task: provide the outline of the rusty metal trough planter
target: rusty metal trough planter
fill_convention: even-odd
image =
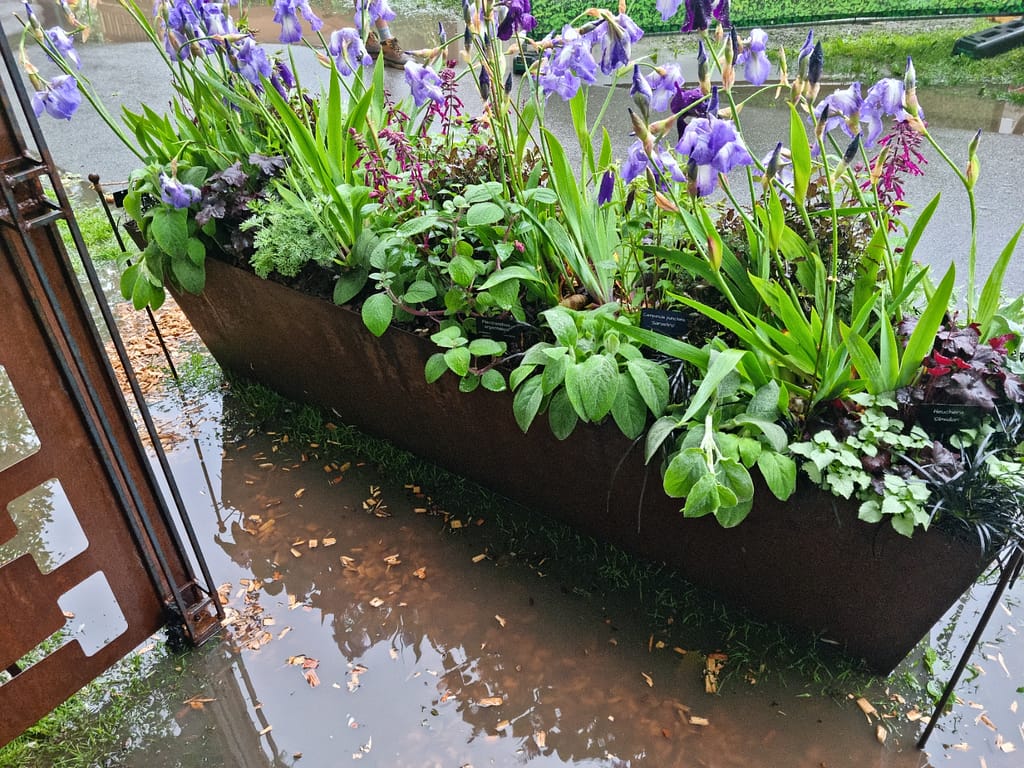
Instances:
[[[645,469],[639,448],[620,464],[631,444],[612,426],[581,425],[566,442],[556,440],[541,419],[525,436],[514,421],[509,393],[459,392],[452,376],[430,386],[424,379],[424,362],[435,350],[428,340],[393,328],[378,340],[365,329],[358,314],[213,260],[207,262],[207,284],[202,296],[176,294],[181,307],[220,364],[296,400],[332,407],[345,421],[534,508],[559,518],[581,531],[617,545],[638,556],[670,564],[686,578],[750,609],[757,615],[822,634],[884,674],[896,666],[977,578],[984,565],[976,550],[935,530],[905,539],[890,528],[858,522],[855,507],[806,484],[784,504],[762,488],[750,517],[736,529],[724,530],[712,519],[684,520],[679,502],[663,495],[656,471],[651,471],[641,512],[637,510]]]

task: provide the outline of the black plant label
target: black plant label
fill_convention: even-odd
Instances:
[[[640,317],[640,327],[647,330],[653,331],[672,338],[681,339],[686,336],[688,325],[687,316],[681,312],[673,310],[642,309]]]
[[[978,406],[962,404],[940,404],[933,403],[919,405],[916,412],[918,424],[932,436],[955,434],[959,430],[978,426],[986,413],[984,409]]]
[[[482,337],[505,342],[511,346],[525,348],[533,344],[540,336],[538,329],[527,323],[520,322],[513,319],[489,317],[478,317],[477,324],[478,333]]]

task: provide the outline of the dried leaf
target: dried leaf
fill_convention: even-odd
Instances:
[[[371,607],[377,608],[384,605],[384,600],[378,597],[374,597],[368,602]]]
[[[888,732],[886,728],[885,728],[880,724],[876,726],[876,738],[878,742],[884,744],[887,738]]]
[[[309,686],[314,688],[320,686],[320,680],[315,670],[313,669],[306,669],[303,673],[307,682]]]
[[[503,703],[503,698],[499,696],[493,696],[480,699],[475,702],[478,707],[490,707],[501,706]]]
[[[300,654],[299,655],[289,656],[285,662],[289,665],[302,666],[306,662],[307,656]]]
[[[978,717],[976,721],[977,722],[979,721],[986,725],[989,729],[993,731],[997,731],[998,729],[987,715],[986,713],[981,713]]]
[[[688,721],[691,725],[700,726],[708,726],[709,722],[706,718],[695,716],[690,716]]]
[[[487,558],[487,554],[478,554],[471,559],[474,564],[481,562]]]
[[[495,614],[494,618],[503,629],[507,623],[506,619],[500,615]]]
[[[306,491],[304,487],[297,490],[293,493],[294,498],[299,499],[303,497]]]
[[[867,718],[869,723],[871,722],[871,716],[879,717],[877,711],[871,703],[864,697],[859,697],[856,702],[859,708],[860,708]]]
[[[649,687],[653,687],[654,685],[652,677],[648,673],[640,672],[643,678]]]
[[[189,707],[195,710],[203,710],[205,704],[216,701],[216,698],[202,697],[197,695],[185,700],[185,704],[189,705]]]
[[[426,579],[426,567],[421,567],[413,572],[413,575],[417,577],[418,579],[422,580]]]

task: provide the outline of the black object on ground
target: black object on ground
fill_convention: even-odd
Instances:
[[[989,58],[1005,52],[1024,44],[1024,19],[1018,19],[962,37],[955,42],[953,50],[953,55],[965,55],[973,59]]]

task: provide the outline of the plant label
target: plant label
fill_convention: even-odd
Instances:
[[[933,404],[920,405],[917,410],[917,420],[921,427],[931,435],[950,435],[962,429],[974,427],[980,424],[985,412],[980,406],[961,404]]]
[[[653,331],[672,338],[680,339],[686,336],[688,325],[688,319],[684,313],[673,310],[641,309],[640,328]]]

